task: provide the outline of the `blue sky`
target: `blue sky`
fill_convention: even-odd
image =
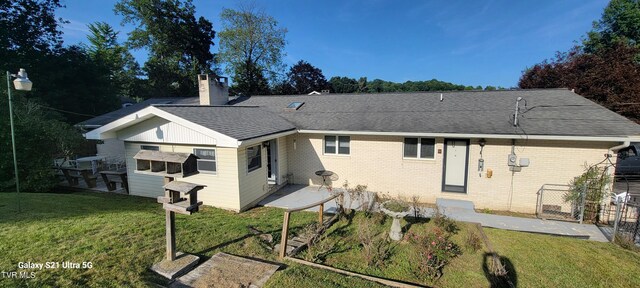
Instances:
[[[598,20],[608,2],[600,0],[526,1],[394,1],[380,0],[358,1],[313,1],[297,0],[279,1],[257,0],[256,3],[288,30],[285,62],[290,65],[302,59],[321,69],[326,77],[339,76],[376,78],[398,82],[435,79],[466,85],[488,85],[508,87],[516,86],[522,70],[554,55],[556,51],[566,51],[590,29],[593,21]],[[65,44],[75,44],[86,41],[86,24],[96,21],[106,21],[121,31],[121,41],[125,40],[132,26],[120,26],[121,18],[113,13],[114,0],[89,1],[83,0],[67,0],[62,2],[68,7],[58,10],[57,15],[71,22],[63,27]],[[198,16],[204,16],[212,21],[216,30],[220,30],[219,14],[223,8],[237,8],[237,1],[216,1],[194,0]],[[146,57],[146,51],[134,51],[134,55],[142,65]],[[217,52],[218,39],[214,39],[212,51]]]

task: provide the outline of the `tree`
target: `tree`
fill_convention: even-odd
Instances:
[[[355,93],[358,89],[358,81],[352,78],[346,77],[333,76],[329,81],[329,86],[331,87],[331,91],[334,93]]]
[[[602,18],[594,23],[594,27],[583,41],[583,46],[576,46],[569,51],[562,53],[558,52],[553,60],[546,60],[524,71],[518,84],[520,88],[546,88],[565,87],[573,89],[578,93],[630,119],[640,123],[640,90],[640,65],[638,61],[640,54],[640,49],[638,42],[640,35],[640,5],[638,0],[612,0],[604,10]]]
[[[252,5],[243,5],[238,10],[224,9],[221,13],[222,30],[219,34],[220,44],[218,57],[220,61],[226,65],[226,72],[233,75],[233,82],[243,81],[243,86],[236,85],[236,90],[242,94],[249,95],[262,93],[263,79],[267,78],[273,80],[284,67],[283,63],[286,29],[278,27],[278,22],[272,17]]]
[[[118,43],[117,39],[118,33],[110,25],[105,22],[96,22],[88,25],[90,34],[87,37],[91,45],[87,46],[87,50],[89,55],[95,62],[105,66],[108,71],[111,83],[115,88],[117,95],[131,98],[140,96],[138,93],[139,79],[137,78],[140,73],[140,67],[131,54],[126,48]]]
[[[127,46],[133,49],[148,48],[150,55],[143,68],[147,75],[150,94],[155,97],[164,96],[186,96],[197,95],[197,86],[196,75],[200,73],[212,73],[214,57],[210,50],[213,45],[215,34],[212,23],[203,17],[195,18],[195,7],[190,0],[182,2],[178,0],[122,0],[116,4],[114,9],[115,13],[124,17],[122,23],[129,23],[137,26],[129,35]]]
[[[72,156],[74,150],[86,140],[82,137],[81,133],[68,124],[58,120],[60,116],[44,110],[42,106],[35,101],[24,98],[24,93],[14,93],[14,106],[15,138],[17,145],[17,158],[21,187],[23,191],[46,192],[57,184],[51,167],[53,158],[58,157]],[[9,117],[0,117],[0,145],[4,153],[0,153],[0,188],[4,191],[15,184],[14,175],[13,156],[11,152],[11,137],[9,121]],[[8,115],[6,85],[2,85],[2,92],[0,92],[0,104],[3,115]]]
[[[634,104],[640,102],[640,65],[636,59],[640,49],[620,43],[613,47],[601,50],[597,53],[581,53],[578,47],[567,53],[559,53],[555,60],[537,64],[524,72],[519,82],[519,87],[524,89],[531,88],[551,88],[566,87],[572,89],[577,93],[586,97],[636,122],[640,122],[640,105]]]
[[[236,76],[234,79],[234,84],[231,88],[231,92],[234,94],[247,96],[254,95],[267,95],[271,93],[268,81],[264,76],[257,66],[254,64],[247,63],[247,64],[238,66],[234,74]]]
[[[328,83],[323,75],[322,70],[318,68],[303,60],[301,60],[292,66],[287,74],[290,83],[294,90],[294,93],[299,94],[305,94],[309,93],[313,91],[319,91],[328,88]]]
[[[583,40],[584,50],[588,53],[593,53],[606,48],[612,48],[616,43],[621,42],[633,46],[640,44],[640,1],[636,0],[612,0],[605,9],[600,20],[593,23],[593,29],[587,33],[587,37]]]

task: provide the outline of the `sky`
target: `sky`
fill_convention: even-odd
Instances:
[[[399,82],[436,79],[462,85],[515,87],[523,70],[555,55],[556,51],[566,51],[577,43],[592,27],[592,22],[598,20],[608,2],[601,0],[547,0],[525,1],[500,0],[472,1],[412,1],[371,0],[359,1],[255,0],[256,4],[288,30],[285,61],[289,67],[302,59],[321,69],[327,80],[334,76],[363,77]],[[65,45],[87,42],[87,24],[97,21],[107,22],[120,31],[120,41],[124,42],[133,25],[121,26],[122,17],[113,13],[114,0],[87,1],[83,0],[62,0],[66,7],[58,10],[56,15],[70,22],[63,27]],[[203,16],[213,23],[216,31],[222,30],[219,15],[223,8],[238,8],[238,1],[193,0],[197,16]],[[145,50],[132,51],[141,66],[147,57]],[[215,38],[212,52],[217,52],[219,40]]]

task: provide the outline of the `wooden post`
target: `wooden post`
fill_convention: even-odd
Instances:
[[[279,256],[281,257],[279,258],[284,258],[286,256],[286,252],[288,237],[288,228],[289,224],[290,212],[286,211],[285,210],[283,225],[281,236],[280,252]]]
[[[170,261],[174,261],[176,256],[175,249],[175,213],[167,210],[166,213],[166,254],[166,258]]]
[[[318,220],[320,225],[324,224],[323,223],[323,217],[324,203],[319,205],[319,209],[318,214],[319,212]]]

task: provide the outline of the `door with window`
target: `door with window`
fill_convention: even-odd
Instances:
[[[271,184],[277,184],[278,166],[278,155],[277,139],[269,140],[269,144],[267,146],[267,152],[268,182]]]
[[[442,191],[447,192],[453,192],[466,193],[467,189],[468,158],[469,156],[469,140],[451,139],[445,139],[445,145],[443,167],[443,180]]]

